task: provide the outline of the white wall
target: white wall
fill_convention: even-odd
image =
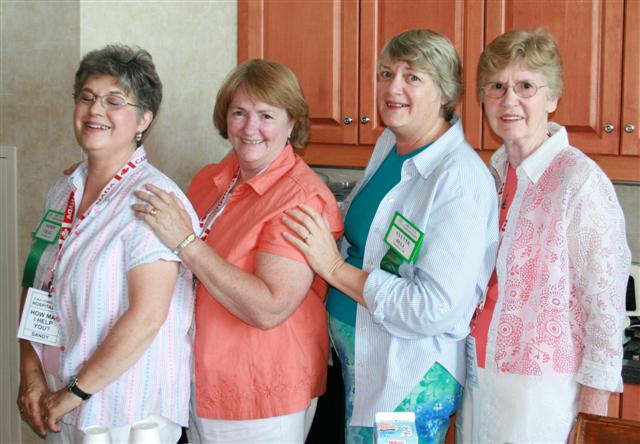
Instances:
[[[219,160],[230,147],[219,136],[212,122],[212,112],[216,93],[225,76],[237,63],[237,9],[235,1],[117,1],[84,1],[80,2],[80,50],[82,54],[110,43],[119,42],[139,46],[149,51],[153,57],[164,88],[164,96],[158,117],[145,144],[150,160],[182,186],[186,187],[194,173],[205,164]]]

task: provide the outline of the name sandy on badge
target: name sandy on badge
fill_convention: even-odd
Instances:
[[[29,288],[26,299],[17,336],[20,338],[48,345],[57,346],[61,345],[61,339],[53,308],[53,301],[49,294],[45,291]]]

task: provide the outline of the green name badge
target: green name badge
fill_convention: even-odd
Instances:
[[[33,238],[50,243],[56,242],[62,225],[63,217],[63,213],[53,210],[48,210],[33,234]]]
[[[424,238],[424,233],[415,225],[400,213],[396,211],[385,235],[384,242],[389,246],[389,250],[382,259],[380,264],[381,268],[394,274],[399,275],[399,269],[401,264],[405,262],[412,263],[416,261]]]
[[[26,262],[23,274],[22,287],[28,288],[33,286],[36,270],[43,253],[49,245],[55,243],[58,239],[61,229],[62,223],[65,215],[61,212],[49,209],[33,234],[33,243]]]

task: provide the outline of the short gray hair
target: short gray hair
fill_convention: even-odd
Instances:
[[[412,69],[428,74],[438,87],[442,96],[447,100],[442,107],[442,115],[447,121],[451,119],[462,90],[461,71],[459,59],[453,44],[444,36],[428,29],[413,29],[397,35],[390,40],[383,48],[378,59],[378,71],[383,63],[391,61],[405,61]]]
[[[151,111],[156,118],[162,99],[162,83],[156,71],[152,57],[146,50],[136,47],[131,47],[120,44],[112,44],[100,49],[91,51],[83,57],[75,74],[74,93],[78,94],[82,88],[87,78],[92,75],[108,75],[117,78],[120,86],[124,89],[126,93],[134,97],[138,106],[138,119],[147,111]],[[143,139],[150,128],[150,125],[143,133]]]
[[[549,31],[543,28],[539,28],[533,31],[518,29],[508,31],[494,39],[481,54],[478,65],[476,85],[478,97],[482,100],[484,92],[483,88],[488,77],[503,70],[513,63],[523,62],[527,68],[544,76],[547,82],[551,99],[559,99],[562,94],[563,84],[563,66],[557,43]]]

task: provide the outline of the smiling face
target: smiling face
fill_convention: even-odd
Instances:
[[[417,140],[423,138],[424,133],[429,133],[446,123],[441,114],[441,107],[444,102],[438,87],[428,74],[412,69],[406,61],[389,61],[381,64],[378,74],[377,87],[377,104],[379,113],[384,124],[393,131],[398,139]]]
[[[242,180],[247,180],[256,175],[269,165],[283,150],[287,144],[287,140],[294,126],[294,121],[289,116],[285,109],[273,106],[266,103],[254,100],[247,96],[242,89],[238,89],[235,93],[227,111],[227,125],[228,137],[239,160]]]
[[[129,105],[116,109],[106,109],[103,105],[101,100],[97,99],[92,103],[86,103],[81,100],[77,100],[74,115],[74,128],[77,141],[89,156],[98,155],[112,157],[132,152],[136,149],[135,137],[136,131],[144,131],[151,122],[153,115],[150,111],[145,112],[142,119],[138,120],[136,107]],[[129,103],[135,103],[134,99],[126,94],[123,88],[119,86],[117,78],[109,75],[89,75],[79,93],[87,92],[96,96],[103,96],[109,94],[123,96]]]
[[[498,82],[509,86],[503,97],[496,99],[484,96],[483,101],[486,118],[493,131],[503,140],[507,150],[513,152],[517,151],[521,159],[525,158],[541,145],[547,137],[548,114],[556,110],[557,104],[557,99],[551,99],[544,75],[530,70],[522,63],[514,63],[509,65],[503,70],[487,77],[487,83]],[[522,98],[516,95],[512,87],[518,82],[527,82],[535,84],[538,88],[537,92],[534,96],[527,98]]]

